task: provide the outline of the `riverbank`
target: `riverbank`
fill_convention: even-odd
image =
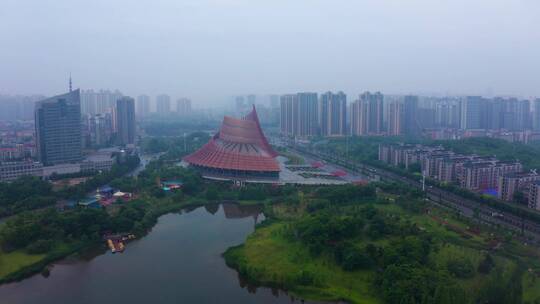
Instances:
[[[228,266],[238,271],[247,281],[256,286],[268,286],[283,289],[296,297],[309,300],[335,302],[344,301],[352,303],[380,303],[382,302],[371,294],[370,287],[373,275],[368,271],[361,271],[347,272],[340,268],[330,257],[326,256],[311,258],[307,247],[301,244],[287,240],[283,235],[286,223],[282,222],[274,222],[257,228],[253,234],[249,236],[244,244],[229,248],[223,255]]]
[[[267,288],[252,288],[239,279],[237,272],[226,265],[221,255],[227,248],[242,243],[254,230],[254,225],[264,219],[260,208],[242,207],[238,205],[222,204],[221,206],[207,205],[197,208],[185,208],[180,212],[169,213],[160,217],[150,232],[144,237],[129,243],[123,254],[109,254],[104,250],[92,250],[83,254],[54,263],[48,276],[36,275],[22,281],[0,286],[0,302],[14,304],[45,304],[68,303],[91,304],[99,303],[106,304],[122,303],[143,304],[147,303],[176,304],[180,298],[184,303],[223,303],[248,304],[252,303],[299,304],[299,300],[293,301],[289,295],[280,290]]]
[[[0,252],[0,284],[3,284],[24,279],[38,273],[45,271],[48,266],[52,263],[59,260],[99,245],[97,242],[87,243],[79,242],[72,244],[59,244],[51,251],[45,254],[29,254],[21,250],[8,253]]]
[[[270,219],[259,225],[243,244],[228,249],[223,255],[228,266],[238,271],[243,278],[255,286],[266,286],[284,289],[299,298],[316,301],[345,301],[349,303],[391,303],[408,298],[404,303],[415,303],[427,298],[436,303],[461,303],[492,302],[503,299],[501,303],[533,303],[540,298],[540,286],[538,278],[540,253],[538,248],[520,244],[496,229],[476,225],[450,212],[440,209],[426,210],[424,205],[417,199],[378,192],[379,200],[372,198],[370,203],[352,202],[327,203],[323,206],[309,197],[322,197],[306,194],[304,202],[297,205],[277,204],[271,206]]]
[[[101,247],[105,247],[104,243],[101,238],[96,240],[89,240],[69,243],[63,242],[57,242],[50,251],[40,254],[30,254],[24,249],[18,249],[7,253],[0,250],[0,284],[21,280],[43,271],[52,263],[70,256],[79,254],[90,249]],[[148,234],[157,222],[158,218],[166,214],[178,212],[185,208],[190,208],[194,209],[203,206],[218,206],[224,202],[216,201],[208,201],[189,199],[177,201],[172,197],[156,198],[147,196],[139,199],[146,202],[143,206],[144,214],[141,218],[133,223],[131,232],[135,233],[137,239],[142,238]],[[226,203],[235,204],[239,206],[251,206],[262,205],[250,200],[244,201],[229,201]]]
[[[25,249],[19,249],[9,252],[0,251],[0,284],[17,281],[43,271],[49,264],[74,254],[82,253],[86,250],[105,245],[99,235],[97,238],[68,242],[56,241],[53,247],[45,252],[40,254],[31,254]],[[178,211],[186,207],[190,206],[190,202],[179,201],[175,201],[169,198],[158,199],[149,197],[144,198],[145,203],[138,205],[143,206],[141,209],[144,213],[139,219],[134,221],[131,225],[132,229],[136,234],[137,238],[144,237],[151,229],[155,224],[160,216],[169,213]]]

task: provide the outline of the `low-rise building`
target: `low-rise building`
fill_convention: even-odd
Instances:
[[[489,162],[469,162],[464,165],[463,177],[461,178],[461,182],[460,186],[469,190],[476,191],[480,190],[485,189],[493,188],[492,179],[493,163]]]
[[[36,149],[34,144],[30,143],[16,143],[14,144],[9,144],[0,146],[0,161],[17,161],[23,159],[28,159],[36,156]]]
[[[418,163],[422,163],[427,156],[436,153],[441,152],[445,152],[443,148],[439,146],[433,147],[428,147],[419,145],[393,144],[381,144],[379,147],[379,160],[394,166],[403,166],[408,169],[410,165]]]
[[[115,158],[113,157],[111,153],[96,153],[88,156],[81,164],[81,171],[109,171],[112,167],[115,162]]]
[[[12,181],[20,177],[25,176],[35,176],[39,177],[43,176],[43,166],[40,162],[26,161],[21,161],[19,162],[6,162],[0,163],[0,181]]]
[[[43,176],[44,178],[48,178],[53,174],[57,175],[72,174],[79,173],[81,170],[81,164],[79,163],[66,163],[64,164],[59,164],[51,166],[47,166],[43,167]]]
[[[540,210],[540,181],[535,181],[537,182],[532,183],[529,188],[528,203],[528,207],[536,210]]]
[[[116,160],[114,156],[114,151],[110,150],[97,151],[99,152],[88,155],[82,162],[76,163],[61,164],[50,166],[43,167],[43,177],[47,178],[54,174],[59,175],[93,171],[110,171]]]
[[[507,201],[512,201],[516,192],[522,192],[526,197],[530,193],[529,188],[533,183],[540,180],[540,176],[535,172],[522,172],[520,173],[512,173],[503,175],[499,177],[498,185],[498,198]]]
[[[487,161],[483,160],[478,161],[474,160],[466,163],[462,172],[462,176],[460,180],[461,187],[475,191],[483,191],[489,189],[499,191],[499,178],[507,174],[517,173],[522,171],[522,165],[518,162],[502,162],[495,160],[491,160]]]
[[[420,164],[422,173],[431,178],[442,182],[455,183],[464,188],[474,191],[497,190],[499,187],[499,177],[511,173],[522,172],[522,165],[518,162],[502,162],[491,156],[465,155],[460,155],[447,150],[440,146],[429,147],[420,145],[388,144],[381,144],[379,147],[379,160],[394,166],[399,166],[407,168],[411,165],[416,163]]]

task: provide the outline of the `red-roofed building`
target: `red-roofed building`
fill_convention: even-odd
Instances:
[[[310,165],[314,168],[319,168],[324,167],[324,164],[323,163],[319,161],[316,161],[314,162]]]
[[[225,116],[219,132],[212,137],[210,141],[197,151],[185,157],[184,160],[192,166],[197,169],[206,177],[215,177],[236,180],[263,179],[278,179],[280,170],[279,163],[275,158],[278,154],[271,148],[264,135],[261,129],[255,106],[251,112],[241,119]]]
[[[340,177],[346,176],[348,174],[345,171],[341,170],[335,170],[337,171],[333,171],[332,174],[333,176]]]

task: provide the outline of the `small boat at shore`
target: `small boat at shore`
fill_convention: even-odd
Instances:
[[[107,239],[107,244],[110,249],[112,253],[123,252],[125,248],[125,247],[124,243],[120,240],[114,239]]]

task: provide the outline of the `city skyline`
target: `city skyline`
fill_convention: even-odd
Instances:
[[[97,303],[101,304],[192,303],[398,303],[403,304],[540,303],[540,87],[538,79],[540,68],[540,0],[356,0],[254,0],[54,1],[3,0],[0,12],[0,62],[0,302],[15,304]]]

